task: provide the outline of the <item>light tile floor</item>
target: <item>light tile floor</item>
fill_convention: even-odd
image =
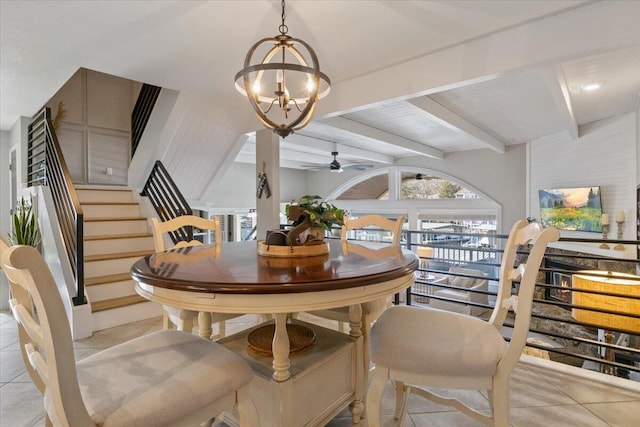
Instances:
[[[524,427],[545,426],[567,426],[594,427],[607,426],[630,427],[640,426],[640,393],[630,391],[577,377],[519,363],[511,377],[511,425]],[[26,373],[20,353],[15,321],[9,312],[0,310],[0,427],[28,427],[44,425],[42,398]],[[161,328],[161,318],[154,318],[100,331],[89,338],[75,341],[76,358],[80,359],[106,348]],[[409,414],[403,426],[464,427],[474,427],[482,425],[456,411],[432,403],[414,395],[409,403]],[[489,410],[487,395],[476,391],[455,393],[456,397],[480,410]],[[394,390],[389,386],[385,393],[382,406],[384,426],[393,426]],[[227,333],[231,334],[256,324],[259,319],[257,315],[246,315],[227,322]],[[348,411],[343,411],[327,425],[333,427],[353,426]],[[359,426],[366,427],[366,419]]]

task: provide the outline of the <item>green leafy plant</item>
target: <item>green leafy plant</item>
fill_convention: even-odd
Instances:
[[[334,205],[327,202],[323,202],[321,197],[317,195],[306,195],[295,201],[293,201],[285,206],[285,211],[288,219],[295,221],[299,218],[292,218],[290,214],[292,207],[297,207],[303,212],[309,215],[313,227],[317,227],[326,230],[330,230],[333,225],[343,225],[344,210],[338,208]]]
[[[26,245],[38,248],[41,241],[40,231],[37,222],[37,218],[32,209],[32,203],[27,201],[23,198],[21,198],[16,210],[12,215],[12,230],[9,234],[9,240],[14,245]]]

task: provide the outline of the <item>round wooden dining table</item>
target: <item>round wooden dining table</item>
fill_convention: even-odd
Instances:
[[[207,337],[211,334],[211,312],[224,313],[249,313],[272,314],[275,319],[275,332],[272,345],[274,380],[285,381],[290,378],[289,342],[286,325],[287,314],[350,306],[349,313],[352,337],[358,340],[358,351],[362,354],[361,323],[362,303],[384,299],[411,286],[414,280],[414,271],[418,264],[418,257],[411,251],[376,243],[349,242],[328,238],[329,254],[309,257],[275,257],[259,255],[256,241],[236,242],[180,248],[147,256],[137,261],[131,268],[131,275],[136,282],[136,291],[145,298],[165,305],[199,312],[200,335]],[[356,406],[361,405],[365,384],[360,384],[356,389]],[[364,367],[358,367],[358,378],[364,382]]]

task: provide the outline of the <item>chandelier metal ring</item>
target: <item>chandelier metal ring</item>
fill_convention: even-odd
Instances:
[[[248,98],[261,123],[266,127],[272,129],[283,138],[307,125],[312,118],[316,108],[316,101],[323,98],[329,93],[331,84],[329,77],[320,70],[318,58],[311,46],[302,40],[286,35],[288,28],[285,23],[284,2],[282,0],[282,23],[279,27],[280,34],[274,37],[261,39],[250,48],[245,58],[243,69],[235,74],[235,86],[238,91]]]

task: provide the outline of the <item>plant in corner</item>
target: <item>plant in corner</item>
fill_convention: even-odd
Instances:
[[[40,231],[37,222],[37,218],[33,211],[32,203],[27,201],[22,197],[16,209],[12,216],[12,230],[9,234],[9,240],[14,245],[26,245],[38,248],[41,241]]]

